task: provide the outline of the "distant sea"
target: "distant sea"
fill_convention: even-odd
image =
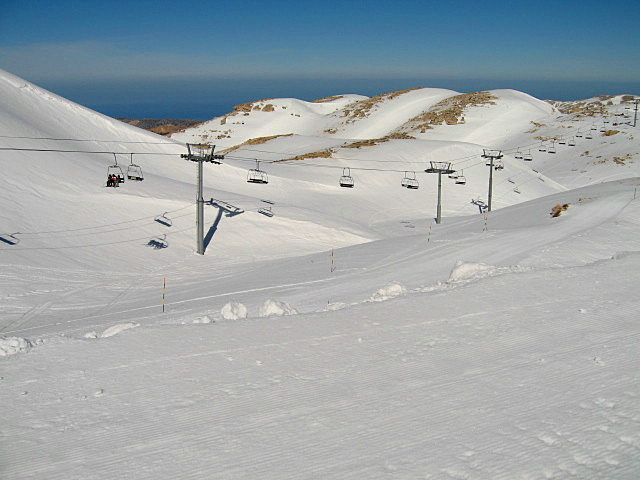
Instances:
[[[82,105],[113,117],[190,119],[205,120],[228,113],[235,105],[267,98],[291,97],[308,101],[328,96],[351,93],[369,96],[416,87],[432,87],[450,89],[463,93],[483,90],[509,88],[522,91],[542,100],[578,100],[602,94],[631,94],[640,95],[640,82],[580,81],[558,80],[433,78],[275,78],[202,78],[86,80],[41,82],[39,85]]]

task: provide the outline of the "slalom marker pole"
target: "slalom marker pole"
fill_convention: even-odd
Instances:
[[[430,239],[432,227],[433,224],[431,223],[430,222],[428,234],[427,243],[430,243]]]
[[[335,271],[334,252],[334,250],[332,247],[331,254],[331,264],[330,271],[333,272]]]

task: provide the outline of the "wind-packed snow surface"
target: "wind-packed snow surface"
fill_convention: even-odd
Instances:
[[[282,98],[255,102],[168,139],[120,123],[72,103],[5,72],[0,72],[3,187],[0,205],[0,477],[14,479],[279,479],[500,479],[637,478],[640,474],[640,359],[637,285],[640,281],[640,212],[637,129],[629,125],[633,96],[602,97],[579,102],[544,102],[507,89],[465,94],[440,89],[415,89],[372,97],[341,95],[312,103]],[[205,256],[195,255],[195,164],[180,158],[187,142],[213,141],[225,155],[222,165],[205,164]],[[437,176],[424,173],[430,161],[449,161],[465,175],[465,185],[443,177],[443,224],[434,224]],[[493,171],[493,212],[478,213],[486,198],[488,172],[482,149],[502,149],[504,168]],[[106,170],[116,162],[125,171],[132,162],[144,170],[144,180],[105,188]],[[247,183],[247,170],[258,166],[268,174],[268,184]],[[401,179],[415,172],[419,190],[401,188]],[[356,185],[348,190],[337,183],[347,167]]]

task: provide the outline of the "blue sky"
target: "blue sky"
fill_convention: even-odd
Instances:
[[[0,15],[0,67],[109,115],[198,117],[206,118],[226,112],[233,104],[273,96],[290,96],[307,99],[342,93],[376,94],[396,89],[430,86],[466,91],[493,88],[517,88],[540,98],[575,99],[602,93],[640,93],[640,1],[605,2],[586,1],[378,1],[214,1],[56,1],[4,0]]]

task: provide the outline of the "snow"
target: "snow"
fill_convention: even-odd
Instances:
[[[104,330],[100,336],[102,338],[106,338],[114,336],[119,334],[124,331],[129,329],[138,327],[140,324],[133,322],[127,322],[120,324],[114,325]]]
[[[229,302],[222,307],[221,313],[222,317],[227,320],[234,320],[243,319],[247,317],[248,313],[247,309],[242,303],[236,302]]]
[[[4,150],[0,161],[6,181],[0,194],[0,459],[0,476],[13,479],[348,478],[637,478],[640,468],[640,360],[637,286],[640,281],[640,171],[637,165],[640,137],[630,125],[617,126],[618,135],[576,138],[576,147],[557,145],[557,154],[538,152],[539,137],[560,136],[605,121],[605,117],[561,112],[577,106],[544,102],[511,90],[492,90],[496,103],[466,109],[464,124],[437,126],[411,139],[395,139],[359,148],[344,148],[350,141],[389,136],[411,118],[458,92],[423,88],[381,98],[361,119],[345,115],[345,109],[368,98],[350,94],[322,103],[279,98],[257,102],[258,109],[214,120],[168,139],[120,123],[68,101],[5,72],[0,72],[2,147],[118,152],[125,167],[132,151],[146,178],[107,190],[102,182],[113,154]],[[205,227],[208,243],[204,257],[195,254],[194,195],[195,166],[178,157],[186,142],[217,134],[210,129],[227,129],[219,150],[259,136],[294,134],[233,150],[220,165],[205,165]],[[429,160],[451,159],[468,180],[461,188],[444,179],[442,225],[435,224],[436,178],[423,172]],[[482,216],[471,199],[486,199],[488,169],[480,155],[484,147],[504,149],[505,170],[494,172],[494,210]],[[245,174],[258,158],[269,175],[268,185],[248,185]],[[291,162],[268,162],[332,147],[333,155]],[[402,174],[414,170],[421,186],[414,192],[400,187]],[[342,189],[336,183],[343,167],[351,167],[355,188]],[[610,119],[625,112],[622,95],[605,105]],[[515,158],[516,148],[535,152],[532,163]],[[571,205],[557,219],[549,216],[554,204]],[[257,214],[268,200],[274,217]],[[152,239],[166,242],[166,248],[149,248]],[[163,214],[171,226],[154,221]]]
[[[32,346],[30,341],[24,338],[18,337],[13,337],[0,337],[0,356],[4,356],[13,355],[17,353],[26,352]]]

